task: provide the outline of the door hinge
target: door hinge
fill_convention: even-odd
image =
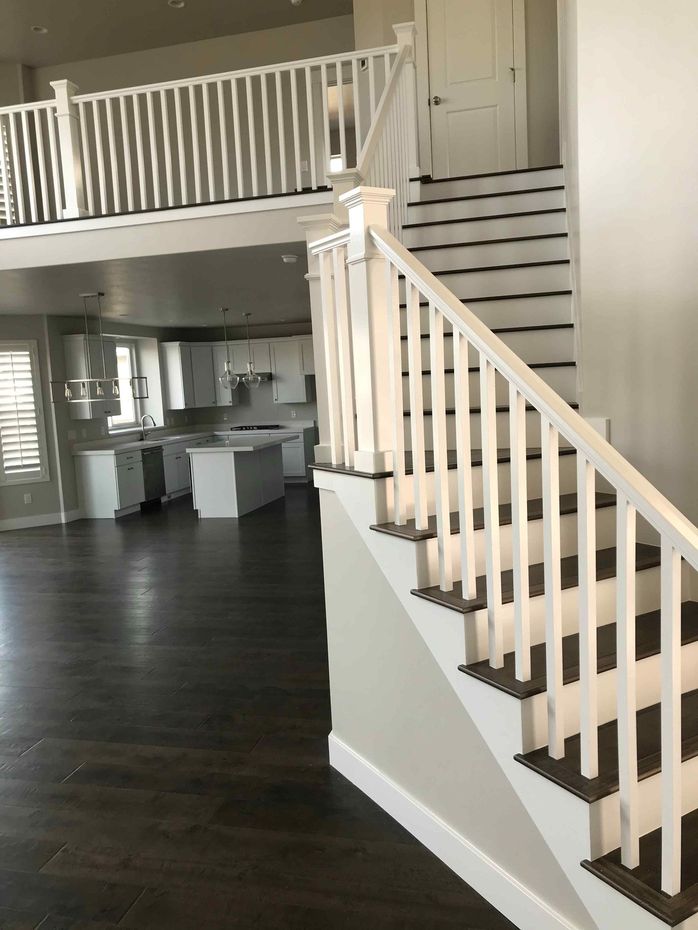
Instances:
[[[512,66],[511,66],[509,70],[511,70],[513,83],[516,83],[517,79],[516,74],[516,68]]]

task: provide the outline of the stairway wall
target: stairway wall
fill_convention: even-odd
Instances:
[[[698,7],[690,0],[676,0],[670,17],[656,0],[564,0],[561,21],[563,28],[563,125],[573,259],[577,259],[582,413],[587,417],[610,416],[612,443],[690,518],[698,521],[698,488],[695,481],[698,420],[695,398],[698,387],[698,327],[695,316],[698,288],[694,269],[698,238],[698,192],[694,180],[698,130],[694,115],[698,106],[698,86],[688,78],[695,70],[695,37],[698,32]]]
[[[321,489],[323,545],[331,688],[333,735],[433,813],[495,864],[506,902],[514,907],[518,891],[502,877],[507,875],[559,916],[561,921],[542,924],[542,913],[530,924],[521,923],[520,901],[508,915],[522,930],[540,930],[541,926],[593,930],[595,925],[471,719],[432,656],[335,493]],[[463,876],[477,888],[476,874]],[[502,910],[504,903],[490,898]],[[366,494],[372,493],[367,481]]]

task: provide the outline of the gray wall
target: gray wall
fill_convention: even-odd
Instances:
[[[529,166],[533,167],[558,163],[560,159],[559,130],[558,45],[557,0],[525,0],[527,105]]]
[[[563,2],[563,36],[567,45],[564,71],[563,138],[571,173],[571,223],[579,284],[580,365],[584,416],[610,416],[612,443],[671,500],[693,520],[698,521],[698,365],[698,279],[694,271],[698,249],[698,189],[695,183],[695,153],[698,147],[698,88],[686,77],[695,71],[695,37],[698,33],[698,7],[690,0],[677,0],[670,17],[652,0],[620,0],[612,5],[600,0]]]

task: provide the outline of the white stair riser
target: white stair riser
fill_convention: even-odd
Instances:
[[[562,212],[551,212],[534,215],[510,216],[497,219],[491,218],[483,218],[469,221],[449,223],[408,228],[404,230],[404,240],[407,248],[419,245],[440,245],[446,243],[469,242],[518,236],[563,232],[567,231],[566,213]],[[426,222],[425,218],[417,218],[410,222]]]
[[[576,398],[576,370],[574,366],[565,367],[536,369],[536,373],[564,399],[572,403]],[[469,377],[469,389],[471,405],[478,406],[480,402],[480,379],[479,372],[470,372]],[[503,405],[509,403],[509,390],[507,382],[499,377],[496,381],[496,402]],[[454,374],[448,371],[445,376],[446,402],[447,407],[454,407]],[[425,408],[431,408],[431,374],[422,374],[422,384]],[[409,377],[403,376],[403,395],[404,409],[409,410]]]
[[[470,614],[465,630],[466,654],[466,664],[486,659],[488,655],[487,638],[487,610],[481,610]],[[659,567],[636,572],[636,610],[638,614],[659,608]],[[616,577],[597,582],[597,610],[598,624],[603,625],[616,620]],[[562,618],[563,636],[578,632],[578,587],[562,590]],[[545,600],[544,595],[530,598],[531,643],[545,642]],[[504,604],[500,610],[504,633],[504,648],[506,652],[514,650],[513,604]]]
[[[441,197],[462,196],[519,190],[537,187],[557,186],[564,184],[563,168],[548,168],[534,171],[504,174],[458,179],[450,179],[423,183],[419,181],[410,181],[410,200],[433,199]]]
[[[530,211],[555,209],[565,207],[565,192],[561,189],[553,189],[525,193],[500,195],[467,200],[459,200],[415,204],[408,207],[408,223],[434,221],[448,219],[489,216]]]
[[[566,236],[555,238],[543,238],[505,242],[498,242],[450,248],[431,248],[425,251],[420,250],[413,253],[415,257],[434,273],[449,269],[458,269],[510,263],[564,259],[569,257],[568,241]]]
[[[534,326],[572,323],[572,310],[571,295],[567,294],[558,295],[529,298],[518,298],[514,297],[497,300],[486,300],[474,302],[468,305],[470,310],[490,328],[527,325]],[[420,307],[422,333],[427,333],[429,328],[429,307]],[[402,334],[406,336],[406,314],[402,310]]]
[[[574,359],[574,329],[568,328],[524,330],[498,333],[499,338],[507,345],[527,364],[539,362],[554,362]],[[422,359],[421,360],[422,370],[428,370],[430,365],[430,355],[429,340],[425,337],[421,342]],[[453,368],[453,344],[451,338],[445,338],[444,343],[445,368]],[[407,371],[408,340],[402,340],[402,363],[403,371]],[[469,354],[469,367],[479,366],[478,352],[471,347]]]
[[[560,487],[562,493],[576,493],[576,457],[573,453],[559,456]],[[539,499],[542,495],[542,481],[541,458],[527,459],[527,479],[528,497]],[[509,503],[511,499],[511,481],[510,462],[498,463],[497,470],[500,503]],[[474,507],[483,507],[482,480],[482,468],[478,466],[472,469]],[[414,514],[413,477],[408,475],[405,480],[404,494],[406,518],[412,518]],[[435,513],[434,472],[428,472],[426,476],[427,501],[430,513]],[[458,501],[458,484],[457,469],[453,468],[448,471],[450,501]],[[392,514],[392,479],[386,479],[386,506],[388,514]],[[385,520],[389,520],[392,516],[386,515]]]
[[[591,842],[591,858],[594,859],[611,852],[621,846],[620,827],[621,821],[619,803],[619,794],[617,792],[593,804],[590,812]],[[642,836],[661,827],[661,772],[639,781],[638,790],[639,832]],[[682,789],[680,793],[682,814],[687,814],[698,809],[698,756],[682,763],[681,772]],[[695,926],[689,921],[680,923],[681,930],[687,930]],[[663,928],[667,924],[657,924]]]
[[[540,426],[541,416],[536,410],[526,410],[526,421],[527,447],[539,447],[541,433]],[[496,431],[498,448],[509,448],[510,423],[509,411],[496,412]],[[447,442],[447,447],[452,450],[456,446],[455,423],[455,414],[447,414],[446,422]],[[474,445],[479,446],[481,434],[481,417],[479,413],[471,413],[470,419],[472,440]],[[425,416],[425,448],[429,450],[433,449],[432,424],[432,416]],[[411,449],[411,429],[409,416],[405,416],[405,449]],[[570,446],[567,441],[560,437],[560,446]]]
[[[536,292],[542,292],[566,290],[570,289],[570,266],[567,264],[497,269],[484,271],[457,273],[439,276],[439,280],[457,297],[462,300],[473,298],[487,297]],[[401,305],[405,303],[405,282],[401,280],[399,289]]]
[[[524,751],[528,752],[548,745],[547,714],[547,695],[543,693],[526,700],[526,711],[523,716],[524,724]],[[660,670],[661,656],[655,655],[636,662],[637,686],[637,707],[641,709],[659,703],[661,678]],[[613,668],[597,676],[599,725],[615,720],[618,715],[618,682],[617,669]],[[580,732],[580,682],[576,681],[565,685],[563,689],[565,734],[572,735]],[[682,689],[685,693],[698,687],[698,642],[682,647]]]
[[[416,542],[417,556],[418,587],[426,587],[440,583],[437,539]],[[615,545],[615,507],[597,509],[597,548],[607,548]],[[576,555],[578,547],[576,514],[563,514],[560,519],[561,533],[561,557]],[[543,520],[539,519],[528,522],[529,550],[529,563],[534,564],[542,562],[544,558],[543,537]],[[500,554],[502,570],[511,569],[513,565],[512,542],[512,525],[500,526]],[[484,575],[486,571],[484,530],[477,530],[475,534],[476,575]],[[453,581],[459,581],[463,577],[460,556],[460,534],[451,534]],[[451,508],[456,509],[457,500],[453,499]]]

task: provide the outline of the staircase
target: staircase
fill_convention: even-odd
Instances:
[[[519,927],[698,928],[698,603],[695,599],[698,531],[576,415],[577,395],[572,297],[562,167],[440,180],[410,180],[409,200],[391,214],[390,224],[409,252],[388,231],[387,198],[369,187],[346,195],[350,227],[316,244],[323,283],[333,462],[314,466],[316,485],[337,497],[350,520],[576,891],[591,922],[574,924],[544,909],[533,917],[511,896],[491,899]],[[415,819],[350,761],[345,747],[331,737],[332,762],[412,830]],[[416,827],[413,831],[472,884],[474,874],[444,853],[447,843]],[[390,274],[359,279],[356,265],[381,256]]]

